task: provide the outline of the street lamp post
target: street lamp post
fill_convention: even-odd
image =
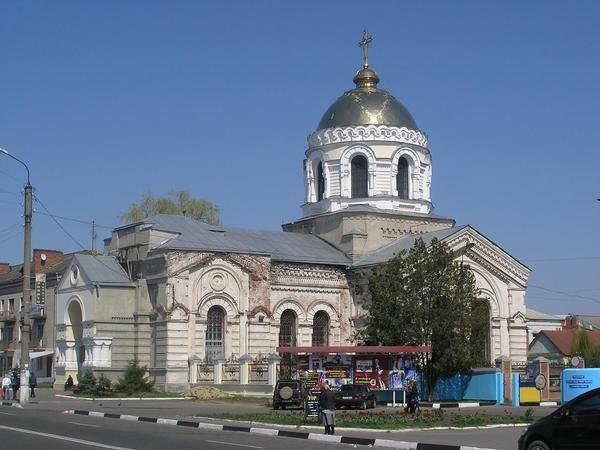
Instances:
[[[21,370],[20,377],[19,401],[22,406],[29,402],[29,354],[30,338],[31,278],[31,231],[32,209],[32,196],[33,188],[30,182],[30,174],[28,166],[22,161],[9,153],[4,149],[0,148],[0,153],[10,157],[24,166],[27,172],[27,183],[24,189],[24,249],[23,272],[23,309],[21,329],[21,357],[20,366]]]

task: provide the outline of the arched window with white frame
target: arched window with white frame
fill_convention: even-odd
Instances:
[[[322,162],[319,162],[317,168],[317,201],[320,201],[324,199],[325,187],[325,180],[324,175],[323,166]]]
[[[409,199],[409,166],[408,162],[405,157],[400,157],[398,161],[397,168],[396,182],[397,194],[399,198],[404,199]]]
[[[208,310],[207,317],[207,325],[205,337],[205,355],[207,363],[214,363],[219,359],[223,359],[225,354],[224,344],[226,316],[225,310],[221,306],[215,305]]]
[[[351,198],[364,198],[368,197],[368,161],[366,157],[360,154],[353,157],[351,161]]]
[[[297,320],[296,313],[291,309],[287,309],[281,314],[280,321],[279,344],[280,347],[290,347],[296,345],[296,338]]]
[[[330,319],[328,313],[321,310],[314,314],[313,321],[312,344],[313,347],[320,346],[329,346],[329,337]]]

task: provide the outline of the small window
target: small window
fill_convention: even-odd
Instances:
[[[571,411],[572,415],[576,416],[593,415],[600,415],[600,393],[592,396],[578,402],[572,406]]]
[[[351,198],[364,198],[368,197],[368,160],[362,155],[358,155],[351,159]]]
[[[317,201],[320,201],[324,199],[325,185],[325,181],[323,171],[323,167],[322,162],[319,162],[317,170]]]
[[[9,299],[9,313],[14,313],[15,302],[14,299]]]
[[[290,309],[286,309],[282,314],[280,320],[279,347],[287,347],[294,346],[296,342],[296,315],[294,311]]]
[[[404,157],[400,157],[398,163],[396,181],[397,189],[398,193],[398,197],[402,199],[409,199],[409,185],[408,162]]]
[[[326,346],[330,343],[328,341],[329,331],[329,315],[324,311],[319,311],[314,315],[313,323],[312,346]]]

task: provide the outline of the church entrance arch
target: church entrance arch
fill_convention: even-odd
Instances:
[[[76,300],[72,300],[69,304],[66,313],[65,321],[66,329],[66,342],[73,342],[76,357],[77,371],[79,372],[85,359],[85,348],[83,342],[83,315],[80,303]]]
[[[225,334],[226,312],[220,305],[214,305],[208,310],[207,317],[207,325],[205,339],[205,356],[208,363],[214,363],[220,359],[224,359],[225,351],[224,340]]]

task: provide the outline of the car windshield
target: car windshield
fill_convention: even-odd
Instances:
[[[345,392],[356,390],[356,387],[352,385],[344,385],[340,387],[340,391]]]
[[[288,387],[293,389],[297,389],[298,388],[298,384],[295,382],[279,382],[277,386],[278,389],[283,389],[281,388]]]

